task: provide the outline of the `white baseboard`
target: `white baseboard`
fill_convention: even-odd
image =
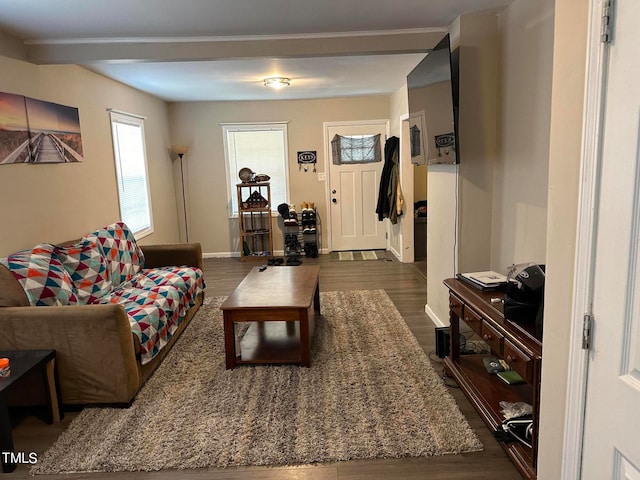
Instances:
[[[225,258],[240,257],[240,253],[238,252],[215,252],[213,253],[203,253],[203,258]]]
[[[240,252],[210,252],[208,253],[203,253],[203,258],[240,258]],[[330,254],[328,248],[324,248],[320,250],[320,254]],[[284,256],[284,251],[274,251],[274,256]]]
[[[401,261],[401,255],[396,249],[391,246],[389,246],[388,250],[395,256],[398,261]]]
[[[425,312],[430,318],[436,326],[437,327],[445,327],[449,326],[449,322],[444,322],[436,315],[428,304],[425,304]]]
[[[203,258],[240,258],[240,252],[211,252],[209,253],[203,253]],[[273,256],[283,256],[285,252],[281,251],[275,251]]]

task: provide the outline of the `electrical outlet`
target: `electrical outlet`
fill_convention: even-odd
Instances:
[[[326,173],[322,172],[323,173],[318,173],[317,177],[318,179],[318,181],[326,181]]]

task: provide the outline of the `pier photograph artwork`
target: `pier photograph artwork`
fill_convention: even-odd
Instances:
[[[13,94],[0,92],[0,165],[5,164],[27,163],[36,164],[66,163],[83,161],[83,152],[78,108],[71,107]]]

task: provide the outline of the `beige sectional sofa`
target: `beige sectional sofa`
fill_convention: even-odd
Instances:
[[[34,293],[24,289],[26,284],[13,264],[4,259],[0,263],[0,350],[39,349],[56,349],[60,391],[63,404],[129,404],[143,384],[157,368],[202,304],[204,296],[204,283],[201,279],[203,264],[200,244],[181,244],[138,247],[134,242],[127,242],[140,258],[138,272],[125,272],[117,286],[118,266],[109,266],[109,258],[105,261],[110,274],[102,266],[103,258],[91,259],[98,267],[90,269],[95,277],[96,268],[103,272],[94,279],[92,295],[86,296],[86,279],[82,277],[84,270],[68,265],[70,256],[77,259],[80,251],[84,251],[85,264],[89,263],[87,252],[94,257],[109,257],[108,247],[99,246],[100,255],[96,255],[95,237],[84,238],[71,249],[43,244],[48,251],[53,247],[54,257],[63,259],[64,274],[71,272],[71,298],[65,300],[46,298],[46,293],[34,301]],[[141,328],[131,319],[155,308],[157,301],[140,300],[140,288],[151,290],[156,297],[159,292],[169,299],[172,306],[180,298],[184,305],[170,327],[156,327],[157,332],[144,321]],[[184,292],[175,293],[176,285],[184,283],[171,266],[179,266],[201,284],[192,290],[191,298],[184,300]],[[160,316],[169,324],[167,305],[158,308]],[[156,346],[146,349],[149,336],[158,337]],[[168,277],[170,281],[158,280],[157,271]],[[104,285],[105,277],[110,277],[111,284]],[[49,269],[55,270],[53,259]],[[130,297],[132,288],[136,296]],[[85,287],[84,300],[81,291]],[[136,305],[144,303],[144,309]],[[85,303],[88,297],[92,303]]]

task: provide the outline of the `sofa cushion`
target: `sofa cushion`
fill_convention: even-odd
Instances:
[[[123,222],[118,222],[96,231],[84,237],[86,239],[97,243],[106,261],[110,279],[114,288],[131,280],[140,270],[144,264],[144,256],[141,250],[137,244],[133,234]]]
[[[106,261],[95,240],[84,239],[75,245],[63,246],[56,246],[54,252],[70,276],[75,287],[78,304],[90,304],[111,291],[112,285],[107,267]]]
[[[73,305],[78,303],[73,283],[70,276],[54,252],[56,246],[49,244],[39,244],[32,249],[15,253],[6,258],[0,259],[0,263],[7,268],[22,287],[31,306]]]

